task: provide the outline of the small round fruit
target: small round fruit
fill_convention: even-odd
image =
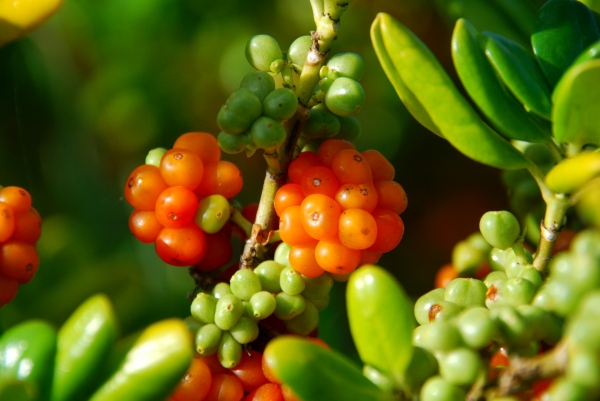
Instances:
[[[215,323],[221,330],[230,330],[237,322],[241,316],[244,309],[242,302],[239,298],[232,294],[224,294],[217,302],[215,313]]]
[[[294,65],[294,69],[297,73],[301,73],[302,69],[304,65],[309,51],[312,44],[312,40],[310,35],[307,35],[299,37],[292,42],[288,51],[288,57]]]
[[[280,88],[269,93],[263,101],[263,115],[278,121],[287,120],[295,114],[298,106],[298,99],[292,90],[287,88]]]
[[[239,88],[229,96],[226,102],[221,108],[217,116],[217,123],[220,129],[228,134],[237,135],[247,131],[250,127],[253,121],[257,119],[262,113],[262,103],[255,93],[248,89],[244,88]]]
[[[325,97],[325,103],[328,109],[335,114],[346,117],[354,117],[359,114],[365,101],[365,93],[361,84],[351,78],[339,77],[333,82]]]
[[[440,359],[440,372],[442,377],[449,382],[460,386],[474,383],[482,367],[481,359],[478,353],[468,348],[459,348],[448,353]]]
[[[286,132],[281,123],[269,117],[261,116],[252,123],[250,130],[250,134],[255,145],[259,148],[269,151],[274,149],[282,143],[286,137]]]
[[[260,71],[269,72],[272,62],[278,59],[283,59],[283,54],[277,41],[269,35],[262,34],[253,36],[247,43],[245,52],[247,61],[255,68]]]
[[[201,229],[207,233],[212,234],[216,233],[221,230],[230,217],[231,208],[227,199],[221,195],[215,194],[202,199],[199,204],[195,214],[194,221]]]
[[[244,301],[249,301],[253,295],[260,291],[261,291],[261,282],[259,277],[252,269],[240,269],[234,273],[230,281],[230,287],[233,294],[234,295]]]
[[[340,129],[340,120],[323,104],[319,104],[311,108],[308,120],[306,122],[302,132],[305,137],[310,139],[317,138],[330,138],[336,136]]]
[[[466,399],[466,392],[460,387],[447,381],[439,376],[433,376],[426,381],[421,389],[420,396],[420,401],[460,401]]]
[[[497,211],[495,212],[488,212],[483,215],[480,221],[480,230],[485,239],[492,247],[504,250],[512,246],[517,240],[520,234],[520,226],[518,221],[514,215],[507,211]]]
[[[161,147],[150,150],[148,153],[145,160],[145,164],[150,165],[152,165],[158,167],[160,166],[160,162],[163,156],[167,151],[167,149]]]
[[[275,89],[275,83],[273,77],[267,72],[260,71],[256,71],[246,75],[241,82],[240,87],[248,89],[255,93],[258,98],[263,101],[267,95]]]
[[[329,68],[328,76],[333,76],[335,79],[339,77],[346,77],[358,81],[362,78],[364,71],[364,63],[362,58],[359,54],[351,52],[341,53],[335,55],[328,60],[327,64],[328,70]]]

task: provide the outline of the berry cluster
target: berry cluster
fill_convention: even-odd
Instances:
[[[301,153],[291,164],[288,171],[290,182],[279,189],[275,198],[275,209],[280,219],[279,230],[282,241],[290,245],[289,262],[295,270],[307,277],[316,277],[326,271],[335,276],[349,274],[361,264],[377,262],[383,253],[388,252],[397,246],[403,236],[404,224],[399,216],[407,206],[406,195],[401,185],[394,181],[395,170],[388,160],[377,151],[369,150],[362,153],[358,152],[353,144],[345,140],[329,139],[322,143],[317,153],[307,151]]]
[[[127,180],[124,191],[126,200],[135,208],[130,217],[129,222],[130,231],[143,243],[155,243],[157,253],[162,260],[173,266],[189,266],[196,265],[201,270],[212,270],[224,264],[221,257],[214,261],[212,253],[206,253],[206,249],[215,246],[225,249],[230,249],[229,236],[224,235],[221,231],[229,219],[231,210],[228,200],[239,194],[243,183],[240,171],[234,164],[220,159],[220,149],[215,138],[211,134],[197,132],[183,134],[175,142],[172,149],[168,150],[160,148],[150,151],[146,159],[146,163],[134,169]],[[210,258],[205,260],[205,253]],[[224,251],[220,256],[228,254]]]
[[[231,369],[223,368],[215,355],[211,356],[196,355],[188,371],[170,397],[168,401],[265,401],[301,401],[288,386],[279,381],[264,362],[263,355],[254,349],[244,352],[238,365]],[[327,349],[330,349],[322,340],[311,338],[307,339]]]
[[[25,284],[33,278],[39,266],[39,258],[36,248],[36,244],[41,234],[41,218],[37,211],[32,207],[32,200],[30,194],[25,189],[14,186],[0,187],[0,307],[9,302],[16,296],[19,284]]]
[[[235,368],[242,360],[243,346],[255,341],[259,335],[259,323],[272,316],[282,321],[285,330],[293,334],[307,335],[316,329],[319,319],[318,312],[326,307],[329,301],[329,292],[333,284],[333,279],[328,275],[322,275],[316,278],[303,277],[293,269],[282,265],[274,260],[261,262],[254,270],[246,269],[237,270],[232,276],[229,284],[222,282],[217,284],[210,293],[200,292],[191,304],[191,315],[195,320],[195,340],[197,353],[206,356],[217,355],[222,366],[229,369]]]

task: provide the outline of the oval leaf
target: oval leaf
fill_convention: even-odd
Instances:
[[[282,382],[290,386],[295,393],[303,400],[318,401],[345,401],[350,400],[373,401],[392,401],[395,397],[385,393],[363,375],[360,370],[342,355],[295,336],[281,336],[271,341],[265,350],[263,357],[267,365]]]
[[[399,97],[407,109],[416,120],[425,127],[437,135],[443,137],[438,127],[433,122],[428,113],[420,102],[415,96],[407,87],[397,72],[384,45],[383,39],[381,36],[381,31],[379,25],[379,19],[376,19],[371,28],[371,37],[374,48],[383,69]]]
[[[372,366],[383,373],[393,378],[398,385],[402,384],[406,367],[410,362],[412,354],[412,335],[415,324],[412,305],[401,286],[390,273],[379,267],[371,265],[366,265],[355,271],[348,282],[347,293],[347,301],[350,329],[360,356],[364,363]]]
[[[597,25],[592,11],[579,1],[571,0],[549,0],[539,10],[534,23],[534,33],[531,38],[534,51],[541,69],[552,86],[556,85],[561,76],[573,62],[581,52],[594,42],[600,39],[600,31]]]
[[[509,138],[530,142],[547,142],[550,138],[550,134],[544,131],[542,127],[531,117],[523,107],[508,90],[503,83],[499,81],[493,68],[488,61],[479,45],[480,36],[471,23],[463,19],[459,19],[456,24],[452,39],[452,57],[459,77],[468,93],[477,105],[499,132]]]
[[[545,181],[549,189],[558,193],[571,193],[592,179],[600,175],[600,152],[585,152],[564,160],[551,169],[546,176]]]
[[[510,169],[523,168],[529,164],[528,160],[508,142],[486,125],[460,93],[430,50],[409,30],[388,14],[380,13],[376,18],[373,29],[379,30],[383,44],[396,73],[418,100],[446,139],[462,153],[476,161],[499,168]]]
[[[485,53],[489,60],[504,83],[526,108],[549,120],[551,116],[552,105],[551,100],[551,89],[535,59],[532,53],[517,43],[499,35],[483,32]]]
[[[571,143],[579,149],[590,144],[600,147],[600,121],[598,114],[600,99],[600,60],[591,60],[576,65],[569,69],[555,90],[555,104],[553,109],[554,135],[557,141]]]

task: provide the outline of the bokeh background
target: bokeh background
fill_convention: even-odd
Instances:
[[[161,318],[189,315],[188,293],[194,288],[186,269],[167,266],[158,259],[152,245],[141,244],[129,233],[127,221],[132,209],[124,200],[122,191],[128,174],[143,161],[148,150],[160,146],[169,148],[179,135],[193,130],[217,134],[216,116],[220,106],[252,67],[245,61],[244,46],[254,34],[268,34],[276,38],[284,51],[295,38],[315,29],[308,0],[215,1],[199,0],[66,0],[59,12],[33,34],[0,48],[0,185],[19,185],[31,191],[34,206],[43,217],[42,237],[37,247],[42,261],[34,280],[20,288],[15,301],[0,310],[0,321],[6,328],[25,319],[42,318],[60,325],[81,301],[100,291],[111,296],[125,335]],[[396,168],[396,179],[408,193],[409,205],[404,215],[405,237],[397,249],[381,258],[380,264],[394,273],[411,296],[416,297],[432,288],[437,269],[449,261],[453,245],[478,229],[479,218],[485,211],[506,208],[507,196],[498,171],[471,161],[416,123],[402,105],[378,63],[369,38],[370,25],[378,12],[390,13],[415,32],[432,50],[454,78],[449,46],[454,19],[464,15],[481,30],[491,30],[527,44],[533,17],[543,0],[521,1],[521,21],[515,21],[502,5],[516,2],[497,0],[355,0],[343,18],[333,52],[353,51],[362,55],[367,69],[362,82],[368,97],[360,117],[363,133],[356,143],[359,150],[377,149],[390,159]],[[331,306],[321,313],[320,333],[333,347],[354,355],[345,320],[344,285],[335,283]],[[244,171],[245,188],[237,199],[244,204],[258,201],[265,165],[260,152],[251,157],[225,155]]]

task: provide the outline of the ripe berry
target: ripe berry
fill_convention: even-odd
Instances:
[[[306,231],[312,238],[320,240],[336,237],[338,232],[338,223],[341,212],[339,205],[331,197],[321,194],[313,194],[306,197],[303,201],[300,207],[302,212],[302,225]]]
[[[202,179],[204,168],[203,162],[197,154],[191,150],[174,148],[166,152],[162,157],[159,168],[162,176],[166,183],[171,186],[182,186],[192,190],[198,187]]]
[[[307,196],[314,194],[321,194],[331,198],[334,198],[340,184],[331,169],[324,166],[314,166],[305,170],[300,179],[300,184],[304,195]]]
[[[390,181],[394,179],[395,175],[395,168],[379,151],[375,150],[367,150],[362,153],[371,167],[373,175],[373,182],[384,181]]]
[[[339,182],[343,184],[360,184],[372,182],[372,172],[368,162],[361,153],[353,149],[345,149],[337,153],[333,158],[331,168]]]
[[[324,271],[317,262],[315,254],[316,248],[316,244],[314,245],[300,245],[292,247],[289,254],[289,263],[296,271],[305,276],[311,278],[317,277],[323,274]]]
[[[159,222],[154,211],[148,211],[134,210],[131,214],[129,220],[129,228],[133,235],[140,241],[144,243],[151,243],[155,242],[158,235],[163,228],[163,227]]]
[[[170,228],[180,228],[189,224],[195,216],[198,206],[198,197],[188,188],[181,186],[173,186],[164,190],[158,197],[156,201],[155,212],[157,220],[162,226]]]
[[[22,188],[14,186],[8,186],[0,189],[0,201],[11,206],[15,214],[23,213],[29,211],[31,207],[32,201],[29,192]]]
[[[348,209],[343,211],[339,219],[338,232],[339,238],[342,244],[352,249],[366,249],[373,245],[377,237],[377,225],[375,220],[369,212],[361,209]]]
[[[394,181],[378,181],[374,183],[374,185],[378,193],[379,197],[377,208],[392,210],[397,214],[401,214],[407,208],[407,196],[402,186],[398,183]]]
[[[340,242],[338,238],[331,238],[319,241],[315,251],[316,259],[319,265],[326,271],[336,274],[342,274],[351,272],[357,268],[360,262],[361,256],[360,251],[348,248]]]
[[[332,161],[336,154],[342,150],[348,149],[352,149],[356,150],[356,147],[350,142],[344,140],[336,139],[328,139],[322,143],[319,147],[318,152],[319,160],[322,166],[331,167]]]
[[[294,183],[299,184],[301,183],[301,177],[304,172],[311,167],[317,166],[321,165],[320,164],[319,156],[313,152],[307,151],[299,154],[290,164],[288,171],[288,176],[290,180]]]
[[[160,174],[159,168],[151,165],[142,165],[134,169],[126,182],[124,192],[126,199],[130,205],[136,209],[149,211],[154,210],[157,198],[168,186]]]
[[[233,198],[241,191],[243,184],[242,174],[234,163],[222,160],[214,163],[209,163],[204,166],[204,173],[202,181],[195,191],[199,195],[204,197],[216,194],[222,195],[227,199]]]
[[[208,133],[200,132],[189,132],[178,137],[173,146],[173,148],[184,149],[189,149],[198,155],[204,164],[216,162],[220,160],[221,152],[216,139],[214,136]]]
[[[204,232],[193,223],[181,228],[163,228],[156,239],[156,249],[157,253],[162,260],[167,263],[174,266],[191,266],[199,262],[206,252],[206,241]]]
[[[0,242],[3,242],[9,239],[12,235],[15,229],[15,220],[14,211],[12,207],[4,202],[0,202]]]

